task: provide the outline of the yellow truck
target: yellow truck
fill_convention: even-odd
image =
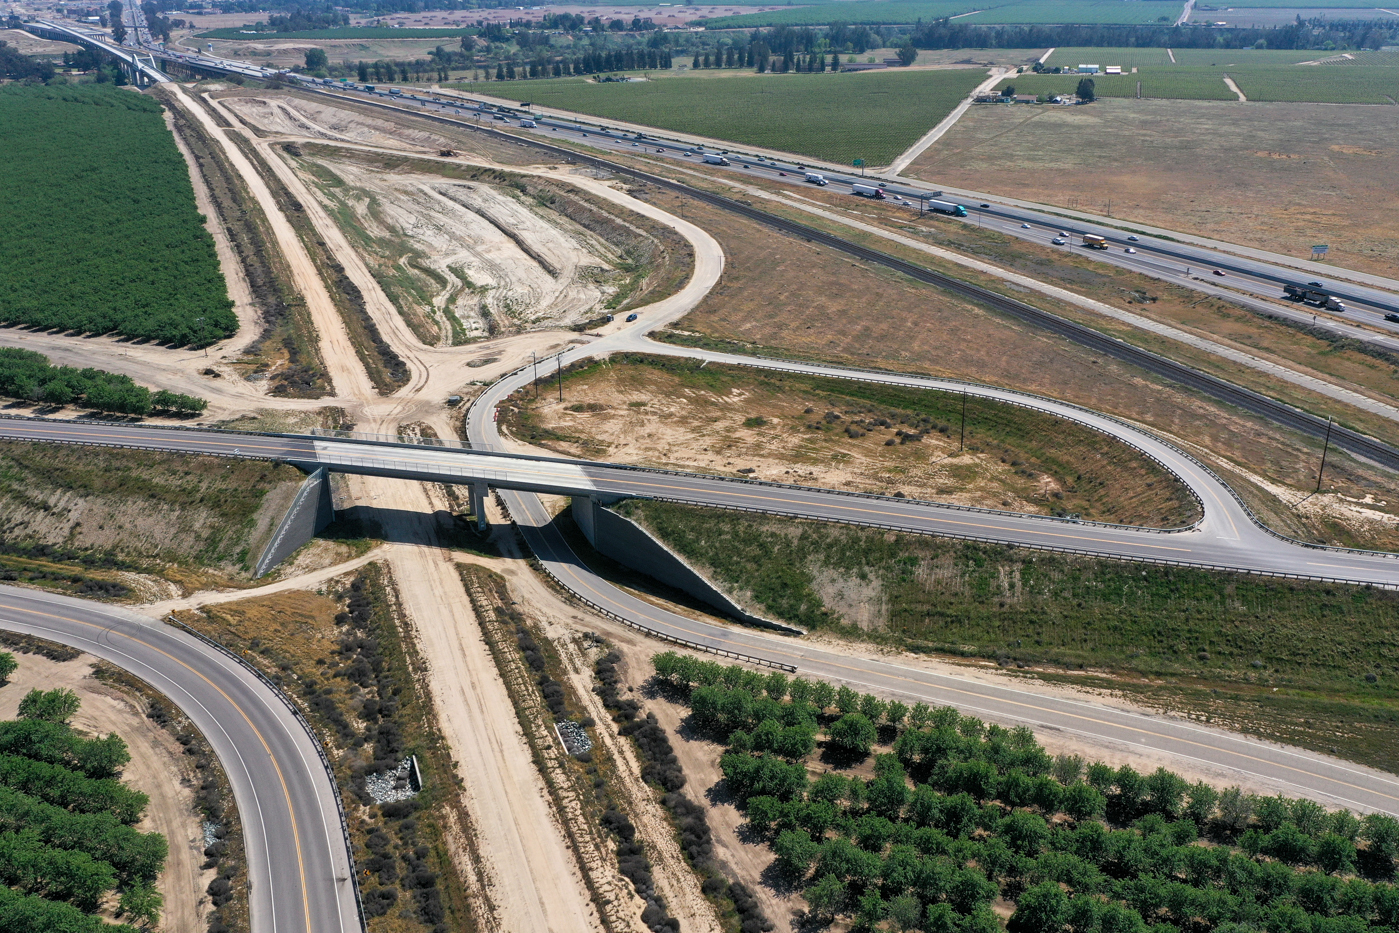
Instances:
[[[1104,237],[1092,234],[1084,234],[1082,237],[1082,245],[1086,248],[1105,250],[1109,248],[1107,241]]]

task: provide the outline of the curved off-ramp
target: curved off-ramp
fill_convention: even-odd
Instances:
[[[249,875],[251,924],[255,933],[353,933],[362,929],[351,878],[350,857],[341,827],[336,788],[321,761],[319,746],[281,698],[244,666],[188,633],[121,608],[43,592],[0,585],[0,629],[59,642],[116,665],[149,684],[175,704],[205,736],[228,776],[242,824]]]

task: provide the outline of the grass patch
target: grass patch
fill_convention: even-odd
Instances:
[[[276,523],[303,477],[294,467],[258,461],[237,461],[141,451],[8,442],[0,444],[0,531],[6,542],[4,550],[20,558],[94,570],[142,569],[161,573],[169,567],[206,567],[240,572]],[[22,570],[11,558],[10,570]]]
[[[862,158],[870,165],[889,163],[952,110],[986,76],[977,69],[929,71],[888,71],[860,74],[733,75],[706,81],[687,77],[664,77],[642,82],[599,84],[580,79],[563,79],[530,85],[531,100],[539,105],[731,141],[738,144],[777,149],[838,162]]]
[[[6,183],[0,206],[0,321],[98,334],[112,333],[179,346],[204,346],[232,335],[238,328],[212,241],[197,210],[187,167],[163,121],[161,106],[154,100],[109,86],[0,88],[0,124],[5,125],[6,143],[0,150],[0,176]]]
[[[1020,24],[1129,25],[1164,23],[1173,23],[1183,9],[1183,3],[1159,0],[1125,3],[1118,0],[1021,0],[972,14],[957,20],[962,24]]]
[[[732,593],[743,594],[766,614],[809,628],[823,628],[915,651],[994,660],[1006,665],[1105,673],[1090,680],[1098,688],[1138,682],[1164,705],[1213,716],[1255,733],[1330,751],[1387,769],[1399,756],[1399,594],[1367,587],[1269,580],[1245,575],[1148,566],[782,519],[767,519],[662,503],[630,502],[621,508]],[[852,593],[882,611],[859,621],[844,607]],[[1245,698],[1245,706],[1231,709],[1227,697]]]

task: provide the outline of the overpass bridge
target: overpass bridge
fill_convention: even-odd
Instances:
[[[101,51],[117,59],[133,84],[139,87],[168,82],[170,78],[157,66],[154,52],[117,45],[104,33],[80,27],[46,21],[37,21],[24,24],[24,30],[42,38],[81,45]]]
[[[343,473],[470,486],[474,513],[481,517],[484,497],[493,489],[585,498],[602,503],[638,498],[850,524],[1119,559],[1305,579],[1399,587],[1399,555],[1312,546],[1278,536],[1257,523],[1221,479],[1188,456],[1149,435],[1119,426],[1113,433],[1176,475],[1198,498],[1202,517],[1189,527],[1166,529],[1099,523],[729,477],[657,470],[641,467],[411,443],[363,437],[244,433],[205,429],[166,428],[82,420],[0,418],[0,438],[125,448],[287,462],[310,474]],[[1074,419],[1086,423],[1092,418],[1079,410]]]

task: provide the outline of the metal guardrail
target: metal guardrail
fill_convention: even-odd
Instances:
[[[654,638],[694,650],[710,653],[723,657],[781,670],[787,673],[795,673],[798,669],[793,665],[728,650],[685,639],[631,620],[601,605],[580,593],[552,571],[546,562],[538,558],[536,553],[536,564],[557,586],[576,600],[595,612]],[[501,496],[497,492],[495,496],[498,505],[515,528],[520,532],[520,527]]]
[[[231,659],[254,676],[278,697],[305,731],[315,749],[334,790],[334,799],[349,862],[349,873],[356,904],[361,932],[367,933],[367,923],[354,853],[354,845],[350,832],[337,777],[321,743],[316,736],[313,728],[300,709],[280,687],[253,664],[232,650],[181,621],[173,615],[168,615],[166,621]]]

